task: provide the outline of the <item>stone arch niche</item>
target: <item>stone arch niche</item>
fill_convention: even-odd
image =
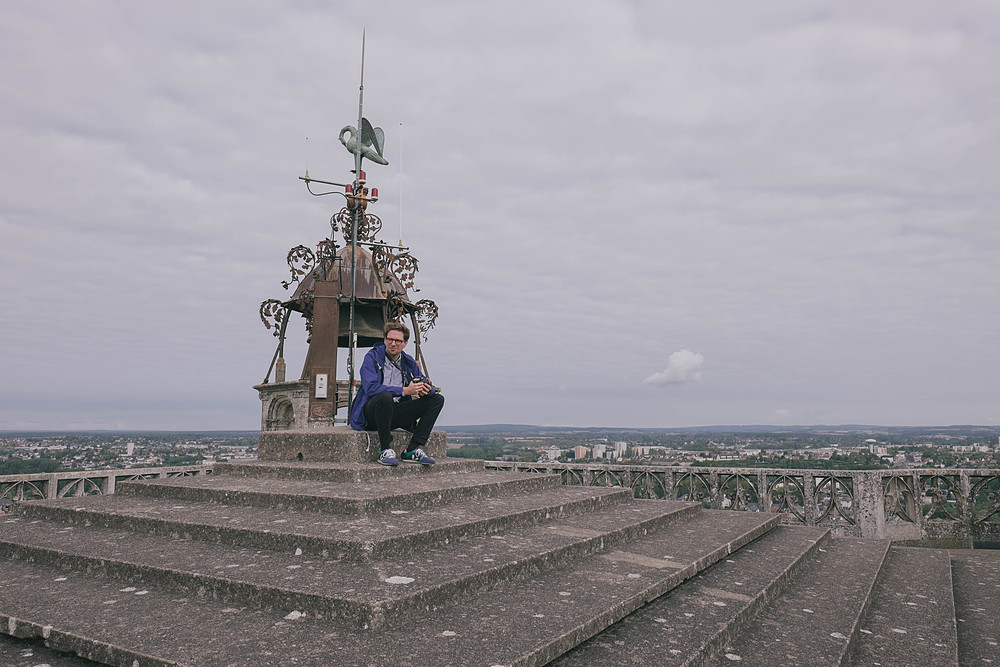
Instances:
[[[281,430],[287,430],[291,429],[294,423],[294,408],[290,399],[284,395],[280,395],[272,399],[268,412],[267,422],[264,429],[270,431]]]

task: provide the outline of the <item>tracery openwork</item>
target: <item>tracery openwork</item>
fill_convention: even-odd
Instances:
[[[845,521],[852,526],[855,522],[855,508],[852,479],[848,477],[831,476],[816,477],[815,503],[818,525],[834,524]]]
[[[738,473],[721,475],[720,492],[720,508],[725,509],[752,511],[760,511],[759,496],[756,487],[756,476],[752,477]]]
[[[710,504],[711,497],[711,493],[709,481],[707,477],[704,473],[684,472],[676,479],[672,495],[673,499],[700,502],[704,504]]]
[[[626,486],[623,479],[623,471],[604,469],[596,471],[592,477],[591,484],[593,486],[613,487],[622,486]]]
[[[102,495],[104,492],[99,482],[104,480],[97,480],[86,477],[79,478],[59,480],[57,488],[57,498],[63,498],[88,495]]]
[[[936,519],[957,520],[962,514],[960,495],[958,488],[958,479],[952,476],[936,475],[929,475],[920,477],[923,494],[922,501],[922,514],[927,519]]]
[[[560,471],[563,486],[564,485],[585,486],[586,485],[583,473],[585,471],[569,468],[567,468]]]
[[[977,476],[970,479],[972,483],[971,498],[972,515],[973,521],[980,524],[990,522],[1000,522],[1000,476]]]
[[[25,500],[44,499],[45,495],[43,483],[30,480],[19,480],[17,481],[0,483],[0,498],[11,500],[15,502]]]
[[[665,499],[667,496],[667,485],[665,481],[665,473],[653,471],[634,471],[631,483],[634,497],[638,498],[653,499]]]
[[[915,495],[913,491],[911,478],[898,476],[883,477],[883,492],[885,517],[887,522],[901,522],[912,523],[916,521],[915,502]]]
[[[768,476],[768,486],[767,495],[769,500],[768,505],[771,512],[781,513],[794,518],[805,524],[805,507],[802,477],[782,474]]]

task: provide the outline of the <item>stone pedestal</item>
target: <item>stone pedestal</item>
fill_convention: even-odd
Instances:
[[[324,429],[295,429],[262,431],[259,437],[258,458],[262,461],[299,461],[353,463],[376,462],[380,450],[377,433],[356,431],[347,425]],[[445,432],[435,430],[423,449],[430,456],[436,459],[445,458],[447,449]],[[392,447],[398,453],[405,451],[410,441],[411,434],[403,429],[393,431]]]

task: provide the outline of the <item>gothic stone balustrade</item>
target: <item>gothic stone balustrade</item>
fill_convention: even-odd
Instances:
[[[201,475],[210,474],[212,470],[211,465],[149,468],[115,469],[11,475],[0,475],[0,511],[10,510],[14,502],[27,500],[50,499],[89,495],[114,494],[117,482],[170,477]]]
[[[636,497],[701,501],[707,508],[778,512],[786,523],[829,526],[835,535],[888,539],[967,548],[974,541],[1000,542],[1000,469],[817,470],[797,469],[581,464],[547,462],[529,463],[488,461],[488,469],[561,474],[564,484],[591,486],[613,486],[632,487]]]
[[[533,463],[486,461],[487,469],[560,474],[564,484],[591,486],[619,486],[632,488],[636,497],[700,501],[709,508],[781,513],[785,523],[830,526],[835,535],[878,538],[959,547],[980,541],[1000,543],[1000,469],[933,469],[842,471],[829,470],[585,464],[545,462]],[[213,472],[210,465],[151,468],[116,469],[0,476],[0,511],[9,510],[16,501],[114,493],[117,482],[140,479],[207,474]]]

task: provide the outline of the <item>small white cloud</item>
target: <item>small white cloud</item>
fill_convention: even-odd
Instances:
[[[773,411],[772,416],[772,422],[784,422],[788,421],[791,415],[790,411],[786,409],[782,408],[778,408]]]
[[[669,358],[667,368],[646,378],[643,383],[659,386],[664,386],[695,381],[699,381],[701,377],[700,370],[704,360],[703,354],[694,353],[687,349],[683,349],[672,353]]]

